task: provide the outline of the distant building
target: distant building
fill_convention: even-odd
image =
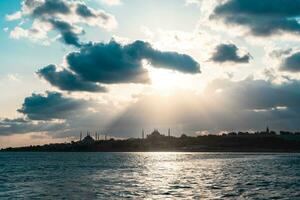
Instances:
[[[155,139],[153,140],[159,139],[165,137],[164,135],[160,134],[160,133],[156,128],[151,134],[147,135],[147,139]]]
[[[91,144],[95,142],[95,140],[89,135],[87,135],[82,141],[81,139],[81,143],[86,144]]]
[[[269,129],[269,127],[267,126],[265,131],[260,132],[257,134],[264,135],[276,135],[276,132]]]
[[[230,136],[234,136],[238,134],[235,132],[229,132],[228,135]]]

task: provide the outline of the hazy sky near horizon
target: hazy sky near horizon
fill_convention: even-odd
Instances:
[[[71,140],[78,136],[80,131],[100,132],[116,137],[140,137],[142,128],[149,134],[155,127],[165,134],[170,127],[173,135],[187,134],[191,135],[226,132],[237,130],[251,131],[264,129],[267,125],[276,130],[289,130],[294,131],[300,129],[300,53],[299,49],[300,23],[300,0],[163,0],[28,0],[0,0],[0,147],[34,144]]]

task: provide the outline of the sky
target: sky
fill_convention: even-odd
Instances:
[[[207,134],[217,134],[234,131],[249,131],[264,130],[267,126],[276,131],[284,130],[295,131],[300,130],[300,52],[299,48],[300,24],[300,0],[163,0],[27,0],[0,0],[0,147],[31,145],[78,140],[80,132],[95,132],[117,138],[141,137],[142,129],[148,134],[156,128],[165,135],[170,127],[172,135],[178,136],[184,133],[193,136]]]

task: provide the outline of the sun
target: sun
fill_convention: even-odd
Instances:
[[[171,93],[177,90],[185,90],[189,89],[194,88],[195,84],[195,81],[191,75],[189,75],[177,72],[176,71],[157,68],[152,67],[148,67],[149,76],[151,80],[151,86],[155,91],[160,93],[165,94]]]
[[[154,89],[160,92],[166,92],[172,90],[173,90],[178,87],[178,78],[177,78],[175,73],[169,70],[151,68],[150,70],[149,68],[149,75],[151,80],[151,84]]]

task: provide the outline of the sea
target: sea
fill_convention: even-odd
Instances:
[[[121,153],[109,153],[89,152],[85,153],[77,152],[50,153],[42,152],[0,152],[0,200],[13,199],[101,199],[107,200],[115,199],[214,199],[300,199],[300,154],[262,153],[191,153],[169,152]]]

